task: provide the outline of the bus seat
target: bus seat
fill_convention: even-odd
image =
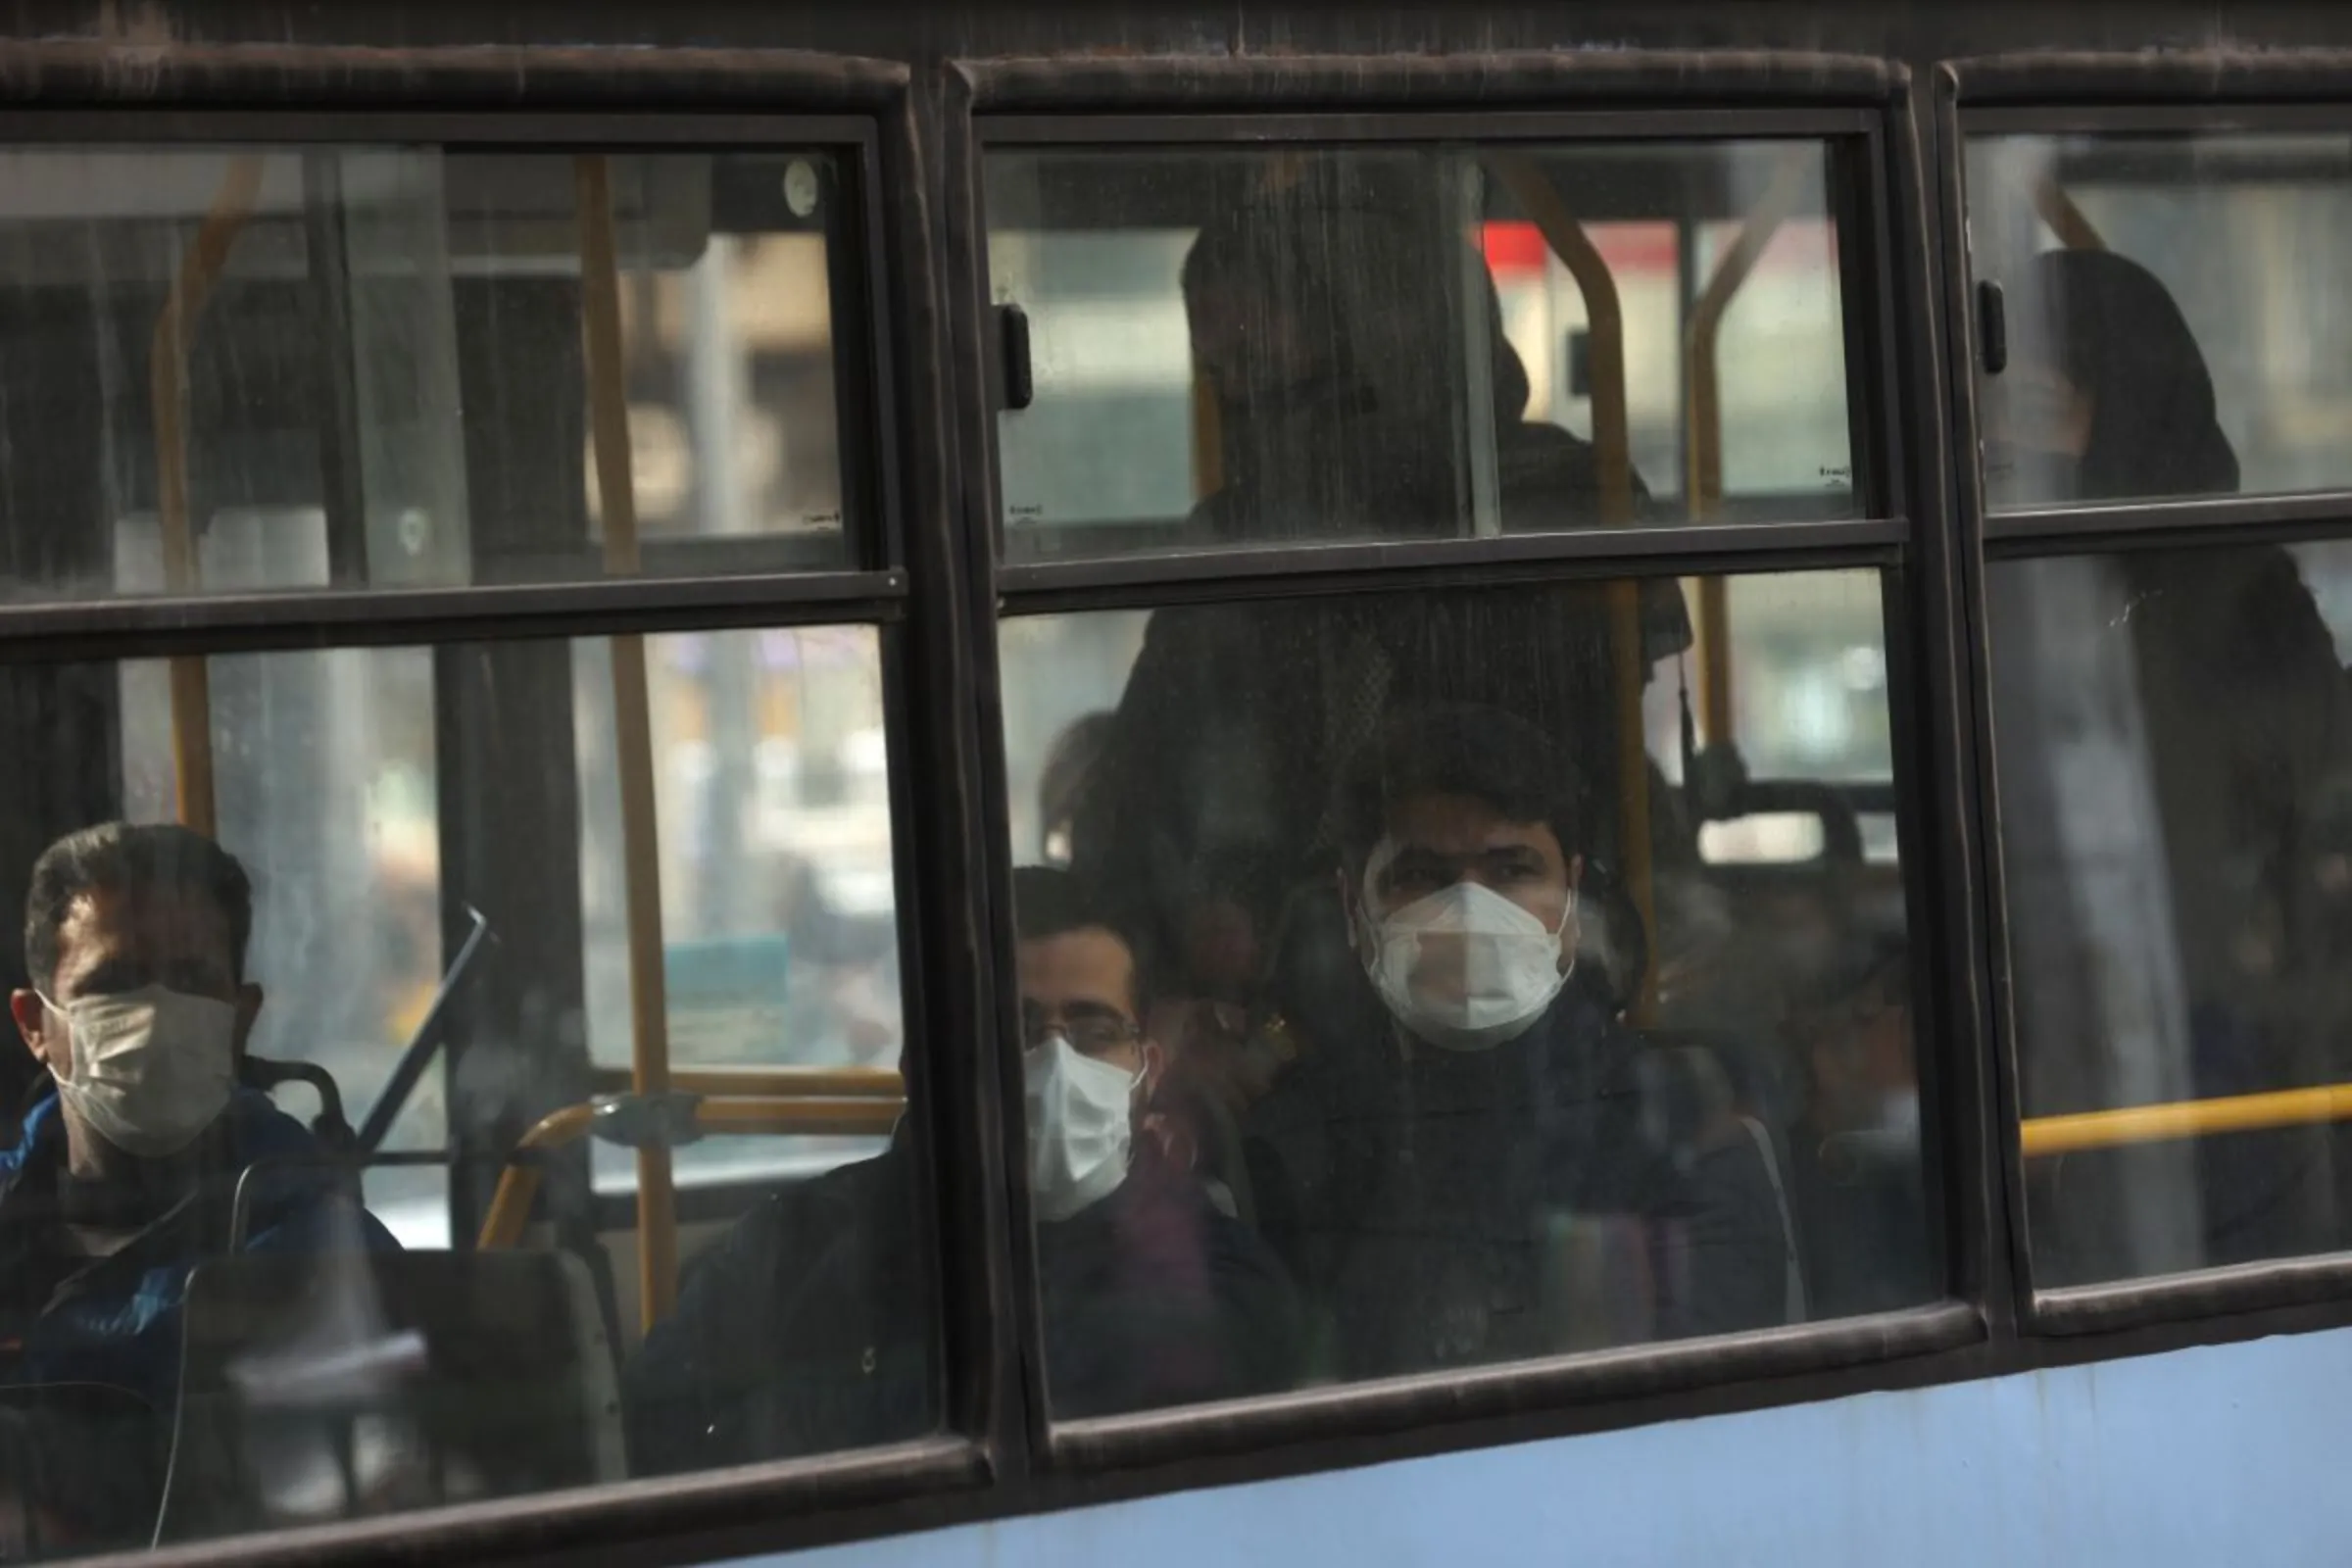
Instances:
[[[318,1111],[309,1126],[324,1150],[347,1157],[357,1150],[356,1134],[346,1117],[338,1085],[327,1069],[314,1062],[278,1060],[248,1055],[239,1061],[238,1078],[244,1086],[269,1094],[288,1083],[301,1083],[311,1088],[318,1099]]]
[[[187,1284],[181,1386],[157,1539],[181,1541],[612,1481],[626,1475],[614,1357],[586,1266],[566,1251],[236,1256],[202,1264]]]

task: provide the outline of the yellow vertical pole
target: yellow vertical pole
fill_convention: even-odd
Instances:
[[[265,166],[260,154],[234,157],[212,205],[181,260],[150,342],[150,393],[157,460],[158,514],[166,592],[177,595],[193,593],[199,587],[199,568],[189,493],[186,426],[190,356],[195,325],[258,200]],[[217,807],[207,662],[202,656],[174,656],[169,662],[176,813],[181,823],[210,837],[217,832]]]
[[[1213,387],[1197,366],[1194,369],[1191,393],[1193,488],[1196,501],[1204,500],[1223,486],[1221,414]]]
[[[1603,258],[1539,167],[1526,155],[1497,155],[1489,161],[1490,172],[1535,224],[1577,283],[1586,305],[1592,414],[1592,443],[1600,480],[1599,516],[1603,526],[1624,527],[1635,519],[1622,306],[1615,281]],[[1646,932],[1656,932],[1647,752],[1642,704],[1645,667],[1639,582],[1627,579],[1609,586],[1611,644],[1616,692],[1620,833],[1626,881]],[[1646,967],[1633,1009],[1636,1024],[1651,1022],[1657,1005],[1655,964]]]
[[[1723,255],[1694,305],[1686,339],[1686,406],[1689,429],[1686,486],[1691,520],[1705,521],[1717,514],[1723,492],[1719,338],[1727,312],[1774,237],[1800,201],[1819,153],[1813,145],[1790,147],[1731,247]],[[1732,741],[1732,690],[1725,579],[1715,576],[1700,579],[1697,591],[1701,731],[1709,745]]]
[[[1699,657],[1699,732],[1707,745],[1729,745],[1734,741],[1727,578],[1717,574],[1696,578],[1697,637]]]
[[[632,1028],[632,1087],[639,1095],[668,1092],[669,1070],[659,852],[646,659],[643,636],[628,633],[610,638],[614,699],[615,746],[619,776]],[[612,575],[632,575],[640,565],[626,392],[613,211],[607,158],[584,154],[575,160],[585,351],[593,452],[602,510],[606,568]],[[665,1317],[675,1302],[676,1261],[673,1171],[668,1149],[650,1147],[636,1152],[641,1320],[647,1329]]]

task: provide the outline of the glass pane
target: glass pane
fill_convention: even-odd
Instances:
[[[2283,134],[2006,136],[1973,139],[1968,150],[1971,262],[1978,279],[1998,281],[2005,298],[2010,352],[2002,374],[1979,377],[1987,498],[1997,508],[2036,508],[2125,500],[2338,488],[2352,482],[2352,452],[2340,438],[2352,400],[2352,316],[2341,283],[2341,258],[2352,243],[2352,135]]]
[[[1852,696],[1856,649],[1884,657],[1875,573],[1740,577],[1727,668],[1741,740],[1772,771],[1705,797],[1667,781],[1668,752],[1640,720],[1647,691],[1676,688],[1692,617],[1673,581],[1404,594],[1014,619],[1001,632],[1021,980],[1030,1164],[1054,1411],[1063,1417],[1840,1316],[1933,1299],[1940,1279],[1923,1183],[1901,867],[1866,857],[1846,780],[1871,775],[1872,744],[1820,719],[1817,682],[1875,726],[1883,778],[1886,685]],[[1810,849],[1712,864],[1698,840],[1760,812],[1808,820]],[[1615,663],[1619,633],[1643,651],[1640,668]]]
[[[616,266],[608,277],[583,271],[577,164],[569,154],[445,154],[436,148],[199,148],[17,149],[0,155],[0,437],[11,451],[0,551],[0,598],[39,599],[371,586],[440,586],[603,575],[615,510],[604,506],[591,453],[593,390],[602,384],[626,416],[635,530],[646,571],[709,570],[713,560],[771,569],[848,564],[844,515],[857,509],[839,416],[856,332],[836,333],[837,280],[854,262],[847,169],[824,153],[616,155],[588,161],[605,171]],[[620,360],[600,381],[583,350],[583,301],[608,282],[619,320]]]
[[[374,1102],[435,998],[442,972],[441,897],[430,651],[404,648],[235,656],[208,662],[219,841],[239,858],[256,887],[248,965],[269,991],[247,1046],[255,1056],[316,1063],[331,1075],[355,1126]],[[170,670],[165,662],[129,662],[120,666],[123,811],[132,821],[171,821],[176,807]],[[363,1177],[368,1207],[406,1247],[450,1246],[448,1170],[429,1165],[372,1167]],[[436,1152],[446,1148],[448,1123],[445,1077],[436,1071],[417,1081],[383,1147],[391,1151]],[[316,1089],[296,1084],[275,1091],[280,1105],[307,1121],[321,1109]]]
[[[2342,663],[2352,633],[2352,546],[2336,544],[2131,553],[2000,564],[1988,577],[2009,955],[2026,1134],[2030,1232],[2037,1285],[2074,1285],[2343,1249],[2352,1244],[2352,1146],[2311,1098],[2251,1102],[2238,1098],[2348,1083],[2346,956],[2352,953],[2352,720]],[[2196,1102],[2186,1126],[2099,1112]]]
[[[986,162],[991,293],[1028,319],[1034,402],[1000,414],[997,440],[1007,560],[1339,539],[1407,540],[1643,523],[1855,514],[1831,150],[1817,141],[1634,147],[993,152]],[[1612,456],[1595,443],[1595,397],[1623,400],[1628,451]],[[1577,269],[1615,301],[1614,318],[1580,287]],[[1621,378],[1605,370],[1610,325],[1621,348]]]
[[[892,845],[878,641],[870,626],[666,635],[645,641],[654,714],[655,796],[661,845],[669,1060],[678,1068],[854,1067],[895,1071],[903,1044]],[[631,1056],[625,866],[610,648],[602,642],[574,644],[575,735],[582,789],[580,882],[590,1058],[600,1066],[626,1068]],[[881,1152],[882,1139],[712,1137],[676,1152],[677,1175],[688,1184],[815,1171]],[[594,1152],[599,1191],[633,1191],[636,1165],[626,1149],[601,1144]]]
[[[225,1535],[897,1442],[933,1430],[938,1416],[937,1314],[910,1148],[892,1137],[902,1114],[896,917],[875,631],[838,628],[351,650],[0,669],[0,728],[11,810],[0,847],[28,933],[11,994],[24,1113],[0,1147],[0,1536],[21,1511],[44,1554]],[[684,1187],[677,1300],[640,1340],[639,1229],[592,1191],[607,1142],[672,1144]],[[598,1067],[629,1060],[639,1010],[628,983],[631,931],[658,942],[668,988],[663,1026],[684,1096],[639,1099]],[[621,665],[643,653],[654,792],[637,887],[619,817]],[[454,1029],[392,1114],[383,1102],[472,909],[490,936],[450,1004]],[[355,1156],[316,1079],[270,1087],[270,1061],[321,1073],[348,1125],[388,1114],[387,1155]],[[201,810],[209,778],[213,833],[172,825]],[[451,1190],[468,1194],[466,1229],[451,1234]]]

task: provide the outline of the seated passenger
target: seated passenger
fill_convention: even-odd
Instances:
[[[164,1411],[176,1393],[182,1294],[190,1269],[227,1247],[236,1185],[247,1168],[270,1162],[254,1193],[243,1250],[275,1253],[396,1248],[388,1232],[347,1197],[308,1132],[260,1092],[239,1087],[239,1064],[264,993],[243,974],[252,917],[250,885],[240,863],[210,840],[180,826],[109,823],[82,830],[54,843],[34,865],[26,904],[25,959],[31,986],[12,993],[12,1013],[24,1043],[54,1083],[25,1113],[17,1145],[0,1152],[0,1376],[13,1383],[95,1383],[126,1389]]]
[[[1132,945],[1090,906],[1066,872],[1029,867],[1015,877],[1029,1158],[1052,1410],[1064,1419],[1263,1392],[1287,1384],[1295,1366],[1297,1303],[1279,1264],[1250,1232],[1218,1210],[1192,1177],[1161,1157],[1143,1111],[1161,1064],[1160,1048],[1143,1034],[1149,983]],[[770,1195],[690,1271],[676,1313],[654,1329],[623,1380],[633,1465],[642,1474],[671,1473],[904,1440],[929,1429],[934,1335],[925,1256],[915,1230],[914,1159],[904,1129],[886,1153]]]
[[[1936,1295],[1934,1248],[1922,1217],[1927,1213],[1920,1100],[1907,1003],[1908,952],[1899,938],[1864,942],[1826,977],[1788,1021],[1789,1044],[1805,1058],[1806,1105],[1789,1132],[1790,1180],[1812,1305],[1820,1316],[1843,1316],[1914,1306]]]
[[[31,985],[11,995],[15,1024],[48,1078],[12,1147],[0,1151],[0,1384],[81,1387],[84,1398],[22,1397],[4,1413],[10,1436],[0,1453],[46,1456],[30,1470],[8,1458],[0,1487],[50,1541],[143,1544],[161,1494],[162,1458],[180,1375],[182,1297],[192,1268],[228,1248],[237,1184],[246,1170],[269,1161],[250,1193],[244,1251],[295,1254],[396,1247],[389,1234],[345,1194],[309,1133],[260,1092],[239,1087],[239,1063],[263,995],[243,972],[252,916],[250,887],[240,864],[213,842],[182,827],[110,822],[54,843],[34,865],[26,904],[25,961]],[[153,1413],[148,1431],[133,1434],[122,1400]],[[57,1460],[71,1452],[107,1455],[103,1469]]]
[[[1712,1094],[1617,1026],[1577,963],[1585,813],[1569,763],[1533,726],[1495,710],[1446,706],[1396,715],[1348,766],[1334,802],[1345,860],[1338,886],[1372,1004],[1349,1017],[1358,1045],[1315,1055],[1253,1114],[1261,1209],[1295,1215],[1294,1266],[1309,1279],[1342,1376],[1393,1375],[1649,1339],[1773,1326],[1788,1319],[1796,1298],[1793,1247],[1769,1150]]]

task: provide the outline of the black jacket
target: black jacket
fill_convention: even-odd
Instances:
[[[1690,1091],[1685,1067],[1619,1029],[1582,986],[1572,984],[1527,1036],[1482,1053],[1402,1049],[1384,1025],[1372,1049],[1348,1058],[1316,1057],[1252,1114],[1252,1175],[1270,1230],[1309,1286],[1326,1370],[1347,1377],[1395,1375],[1617,1344],[1778,1325],[1787,1319],[1793,1250],[1764,1150],[1740,1122]]]
[[[623,1378],[633,1468],[640,1474],[667,1474],[906,1440],[935,1429],[939,1404],[935,1292],[917,1232],[911,1156],[900,1148],[770,1195],[692,1268],[675,1313],[652,1332]],[[1287,1384],[1296,1359],[1297,1300],[1274,1256],[1246,1229],[1211,1206],[1190,1178],[1143,1162],[1117,1192],[1069,1220],[1038,1228],[1053,1411],[1064,1419],[1258,1392]]]

